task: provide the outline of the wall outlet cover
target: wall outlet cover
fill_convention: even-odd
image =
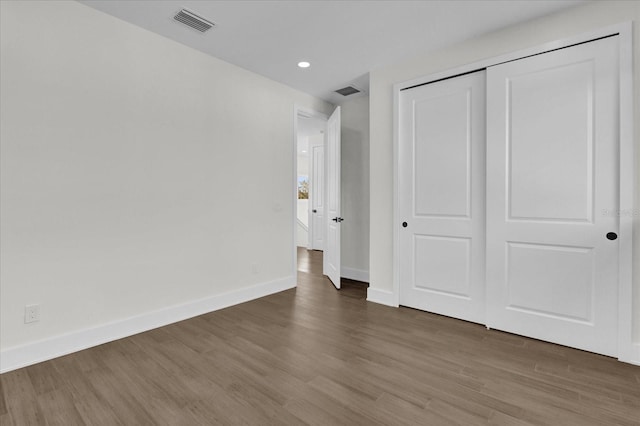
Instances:
[[[25,324],[28,323],[36,322],[40,320],[40,305],[35,304],[37,305],[29,305],[25,306],[25,318],[24,320]]]

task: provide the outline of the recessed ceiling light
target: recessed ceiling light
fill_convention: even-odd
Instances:
[[[304,153],[308,152],[305,150],[300,151],[303,153]]]
[[[310,67],[310,63],[306,61],[302,61],[297,64],[299,68],[306,68]]]

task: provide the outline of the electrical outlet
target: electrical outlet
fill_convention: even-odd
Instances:
[[[25,324],[28,323],[36,322],[40,320],[40,305],[35,304],[37,305],[29,305],[25,306],[25,316],[24,320]]]

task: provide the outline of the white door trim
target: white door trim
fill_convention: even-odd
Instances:
[[[401,90],[489,67],[497,64],[570,46],[617,34],[619,42],[620,104],[620,204],[619,211],[610,214],[620,214],[619,257],[619,279],[618,360],[640,365],[640,345],[633,342],[633,308],[632,245],[634,206],[635,159],[634,154],[633,97],[632,36],[633,22],[624,22],[530,48],[520,50],[396,84],[393,87],[393,267],[392,306],[399,306],[399,259],[398,255],[400,218],[399,213],[399,190],[398,179],[400,151],[399,136],[399,106]]]
[[[292,275],[295,279],[296,287],[298,278],[297,271],[297,203],[298,197],[297,174],[297,159],[298,119],[300,116],[305,117],[317,118],[325,121],[328,120],[328,115],[319,111],[309,108],[294,104],[293,115],[293,132],[291,153],[292,157],[292,168],[290,181],[292,184],[291,206],[292,222],[292,238],[291,242],[292,254],[292,262],[291,267]]]
[[[620,229],[619,246],[619,288],[618,359],[622,361],[640,365],[640,344],[633,342],[633,278],[632,274],[633,256],[632,252],[633,246],[634,184],[636,174],[635,158],[638,153],[634,152],[633,83],[633,63],[632,22],[620,25],[619,35],[620,97],[620,108],[619,112],[620,120],[620,179],[619,183],[620,199],[620,218],[619,225]]]
[[[309,200],[308,219],[309,227],[308,250],[324,250],[324,226],[325,220],[324,189],[324,170],[325,172],[324,161],[325,133],[324,131],[321,144],[312,144],[310,139],[308,148],[309,160]],[[318,226],[321,221],[321,225],[322,232],[318,232]],[[318,199],[322,200],[322,206],[318,206]],[[320,233],[320,243],[317,241]],[[317,166],[319,162],[321,167]],[[321,162],[318,158],[321,157]]]

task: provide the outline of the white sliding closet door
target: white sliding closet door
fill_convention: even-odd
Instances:
[[[485,208],[484,204],[485,158],[485,71],[469,74],[405,90],[400,93],[399,200],[400,223],[395,225],[399,227],[400,304],[436,313],[476,322],[484,322],[484,248]]]
[[[489,67],[487,74],[487,325],[494,328],[607,355],[617,355],[618,243],[615,239],[619,221],[613,212],[619,207],[618,134],[618,48],[616,36]]]

